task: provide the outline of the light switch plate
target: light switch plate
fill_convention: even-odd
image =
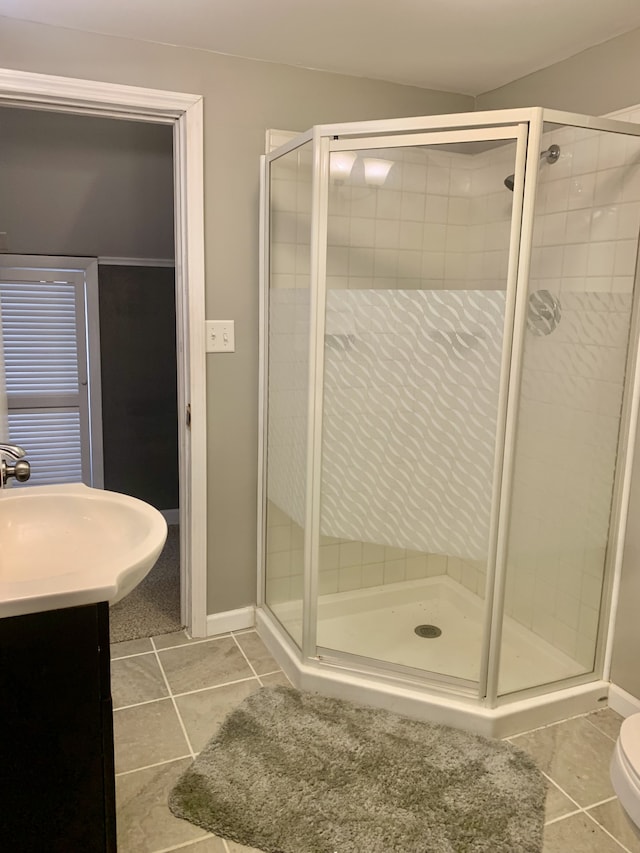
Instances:
[[[234,321],[209,320],[205,322],[206,334],[206,352],[235,352],[235,336]]]

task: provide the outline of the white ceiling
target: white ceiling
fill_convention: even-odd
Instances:
[[[640,0],[179,0],[0,0],[0,15],[76,29],[209,50],[234,55],[475,95],[487,91],[640,26]]]

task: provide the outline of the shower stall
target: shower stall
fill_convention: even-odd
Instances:
[[[607,695],[611,620],[624,531],[633,432],[637,415],[635,286],[640,218],[640,125],[535,108],[318,126],[265,155],[262,186],[262,343],[258,631],[296,685],[498,735],[592,708]]]

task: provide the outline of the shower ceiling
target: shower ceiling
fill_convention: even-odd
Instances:
[[[636,0],[475,0],[397,0],[392,5],[385,0],[245,0],[145,0],[112,0],[108,3],[89,0],[0,0],[0,15],[75,29],[183,46],[275,62],[409,84],[422,87],[475,95],[491,90],[640,26],[640,3]]]

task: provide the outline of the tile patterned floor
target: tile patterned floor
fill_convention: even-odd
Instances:
[[[112,645],[112,689],[114,704],[118,853],[261,853],[208,834],[203,830],[172,816],[165,802],[176,779],[204,746],[226,714],[261,685],[289,682],[252,629],[203,640],[191,640],[182,632]],[[508,739],[531,754],[549,781],[544,853],[640,853],[640,843],[627,823],[609,782],[609,762],[622,718],[608,708],[592,714],[571,719]]]

